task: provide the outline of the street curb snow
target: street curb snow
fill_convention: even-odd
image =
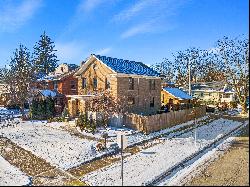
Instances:
[[[217,139],[213,142],[209,144],[199,151],[191,155],[170,168],[169,169],[153,179],[152,180],[145,183],[143,184],[146,186],[161,185],[162,182],[168,179],[173,176],[179,171],[187,165],[193,164],[198,159],[195,157],[200,157],[206,154],[208,150],[209,151],[210,151],[215,148],[213,147],[221,143],[227,137],[232,134],[237,133],[238,129],[239,130],[248,124],[248,121],[238,127],[229,132],[223,136]]]

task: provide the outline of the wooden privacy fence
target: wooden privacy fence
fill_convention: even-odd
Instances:
[[[147,134],[153,132],[158,131],[162,129],[168,128],[188,121],[194,119],[196,116],[196,118],[204,116],[206,113],[206,108],[207,107],[203,106],[202,107],[198,107],[182,110],[177,111],[173,111],[166,113],[159,114],[148,116],[144,116],[136,114],[129,114],[125,115],[123,121],[124,125],[130,128],[143,132]],[[192,111],[194,111],[195,115],[190,113],[192,113]]]

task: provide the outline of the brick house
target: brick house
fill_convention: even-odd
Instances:
[[[44,78],[38,80],[38,82],[36,86],[37,89],[43,89],[56,90],[60,93],[66,95],[74,95],[78,93],[78,79],[73,76],[76,71],[77,71],[78,67],[77,65],[73,64],[64,64],[66,63],[59,65],[55,70],[54,72],[49,75],[44,77]]]
[[[86,101],[90,99],[98,92],[105,90],[110,90],[111,94],[116,97],[122,100],[126,104],[127,112],[147,115],[156,113],[161,107],[161,79],[158,73],[151,68],[140,62],[131,61],[92,54],[87,60],[80,68],[75,74],[78,80],[78,95],[69,96],[69,111],[72,116],[75,116],[78,112],[82,113],[86,111]]]

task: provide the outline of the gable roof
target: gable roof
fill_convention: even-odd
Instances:
[[[55,97],[62,96],[64,95],[60,93],[56,90],[51,91],[53,90],[48,90],[44,89],[46,90],[39,90],[39,92],[42,96],[46,97],[50,97],[54,98]]]
[[[109,57],[99,55],[91,54],[94,56],[99,60],[116,72],[118,73],[131,74],[141,75],[152,76],[157,76],[157,78],[160,74],[151,68],[141,62],[138,62],[126,60]]]
[[[192,99],[192,96],[189,95],[185,92],[180,89],[176,88],[168,87],[164,87],[163,90],[167,92],[177,98],[182,100],[187,99]]]

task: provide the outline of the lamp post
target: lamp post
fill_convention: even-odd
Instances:
[[[122,134],[118,134],[117,137],[117,142],[119,146],[121,149],[121,177],[122,187],[123,185],[123,148],[124,150],[127,146],[127,141],[126,136]]]
[[[197,129],[196,131],[197,126],[196,121],[196,117],[197,111],[193,110],[192,109],[191,115],[194,116],[194,139],[195,147],[197,147]]]

